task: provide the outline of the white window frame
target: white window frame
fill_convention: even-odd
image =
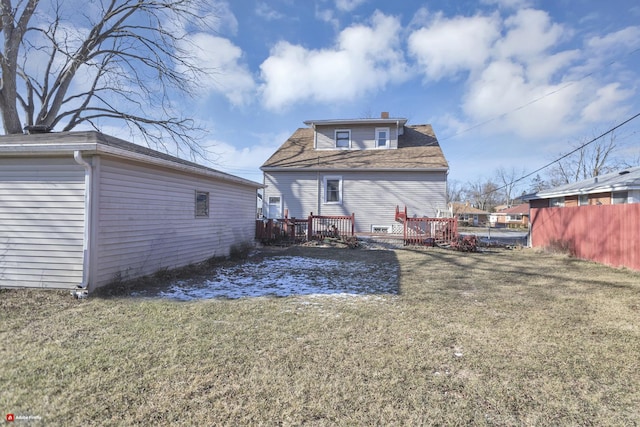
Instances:
[[[578,195],[578,206],[585,206],[589,205],[589,198],[588,194],[580,194],[582,195]]]
[[[328,204],[341,205],[343,200],[343,183],[342,176],[324,176],[323,179],[323,188],[324,192],[323,197],[323,204]],[[327,187],[329,181],[338,181],[338,201],[329,201],[328,198],[329,193]]]
[[[338,149],[350,149],[352,144],[351,139],[351,129],[337,129],[334,131],[334,135],[335,147]],[[347,146],[339,146],[338,143],[338,134],[341,133],[346,133],[344,132],[348,133],[348,142]]]
[[[390,144],[390,128],[386,127],[388,128],[376,128],[375,131],[375,147],[380,149],[389,148]],[[386,133],[386,137],[385,144],[383,145],[379,145],[380,138],[379,137],[380,132],[384,132]]]
[[[209,218],[210,212],[210,192],[195,190],[194,206],[194,210],[195,218]],[[199,199],[204,198],[204,207],[203,204]]]
[[[280,219],[282,217],[283,207],[283,202],[282,197],[278,195],[279,196],[268,196],[267,199],[267,214],[266,216],[271,219]],[[279,218],[277,217],[279,216],[272,216],[271,213],[271,205],[272,207],[271,199],[279,199],[279,200],[277,204],[279,213],[280,213]],[[276,203],[273,203],[275,207]]]

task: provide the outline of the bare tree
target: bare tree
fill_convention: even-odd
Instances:
[[[515,195],[521,187],[520,178],[527,173],[523,170],[518,171],[515,167],[511,167],[508,171],[505,167],[501,167],[496,170],[496,175],[497,181],[500,185],[499,192],[502,195],[504,204],[511,206],[515,197]]]
[[[192,155],[201,151],[197,141],[200,130],[192,119],[183,117],[172,101],[194,94],[199,76],[206,72],[194,60],[195,47],[190,43],[190,35],[205,28],[210,16],[201,0],[89,0],[85,2],[22,0],[0,0],[0,30],[3,40],[0,62],[1,69],[0,108],[5,134],[23,133],[23,128],[68,131],[82,125],[98,130],[106,123],[116,120],[127,123],[132,134],[142,135],[149,145],[167,147],[167,138],[179,152],[186,147]]]
[[[616,143],[616,136],[613,132],[587,145],[585,141],[579,141],[573,148],[574,153],[556,162],[549,172],[549,179],[552,186],[562,185],[579,181],[613,171],[621,164],[619,159],[614,156],[618,147]]]
[[[464,191],[460,182],[456,180],[447,180],[446,190],[447,194],[447,203],[456,202],[462,202],[463,193]]]
[[[499,198],[497,190],[498,186],[496,183],[490,180],[480,180],[468,183],[465,189],[466,199],[472,203],[475,208],[490,212],[499,204]]]

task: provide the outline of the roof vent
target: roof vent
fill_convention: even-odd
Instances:
[[[381,119],[389,119],[389,112],[382,112],[381,115]]]
[[[631,172],[628,170],[624,170],[620,172],[619,171],[619,175],[623,175],[628,174]]]
[[[28,134],[38,134],[47,133],[51,132],[52,128],[50,126],[44,125],[30,125],[24,127],[24,131]]]

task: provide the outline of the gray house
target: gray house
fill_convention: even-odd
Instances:
[[[407,207],[410,217],[437,216],[438,212],[446,211],[446,188],[448,165],[431,125],[406,125],[407,119],[389,117],[386,112],[380,118],[368,119],[311,120],[304,123],[309,127],[299,129],[261,166],[264,176],[263,216],[271,218],[282,217],[285,210],[290,217],[305,218],[312,212],[316,215],[349,215],[355,212],[356,232],[393,232],[396,206]]]
[[[82,288],[90,291],[119,279],[127,279],[202,261],[211,257],[228,255],[232,245],[253,241],[255,230],[255,208],[256,192],[260,184],[214,170],[96,132],[66,132],[0,137],[0,287]]]

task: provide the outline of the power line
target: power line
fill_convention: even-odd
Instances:
[[[485,194],[490,194],[501,190],[507,187],[525,179],[537,173],[579,151],[601,138],[614,131],[635,119],[640,117],[640,113],[638,113],[633,116],[629,118],[615,126],[598,136],[583,144],[571,151],[550,162],[543,166],[511,182],[491,191]]]

